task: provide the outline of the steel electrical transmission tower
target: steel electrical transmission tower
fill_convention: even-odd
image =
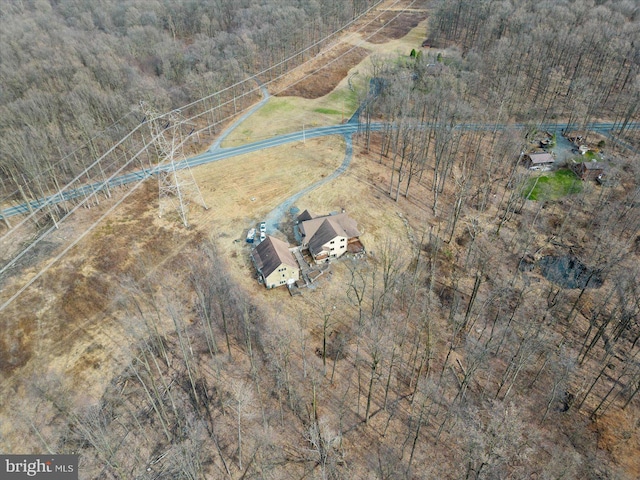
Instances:
[[[149,126],[152,137],[151,142],[155,144],[159,162],[154,171],[158,178],[159,192],[159,214],[160,218],[168,210],[176,210],[185,226],[188,227],[188,212],[190,203],[194,202],[199,203],[206,209],[208,208],[188,164],[180,161],[185,159],[183,148],[184,143],[190,134],[185,134],[186,127],[179,110],[175,110],[167,114],[159,114],[147,104],[142,101],[141,106],[146,115],[146,121]]]

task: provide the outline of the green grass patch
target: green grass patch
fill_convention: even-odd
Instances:
[[[588,151],[581,155],[576,156],[573,160],[576,163],[580,163],[596,161],[600,161],[601,159],[600,155],[592,150],[588,150]]]
[[[342,112],[338,110],[326,108],[316,108],[318,109],[314,109],[314,112],[323,114],[334,115],[340,115]]]
[[[295,107],[292,102],[285,98],[271,97],[263,107],[258,111],[262,115],[267,115],[275,113],[280,113],[292,111],[296,108]]]
[[[345,114],[355,112],[358,105],[357,93],[347,88],[342,88],[334,91],[327,96],[326,103],[330,105],[340,112],[341,112],[344,107]]]
[[[582,192],[582,183],[574,173],[570,170],[562,169],[548,175],[544,175],[534,178],[530,178],[525,184],[522,193],[528,200],[557,200],[567,195]]]

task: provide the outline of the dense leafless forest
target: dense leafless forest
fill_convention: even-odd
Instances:
[[[452,42],[459,47],[468,63],[468,69],[477,75],[477,80],[468,83],[471,97],[484,99],[497,108],[497,114],[514,115],[519,121],[546,121],[561,117],[581,127],[603,116],[620,123],[623,130],[625,123],[636,115],[640,88],[638,81],[640,50],[638,43],[638,8],[635,2],[514,2],[454,1],[442,6],[432,20],[433,41],[437,44]]]
[[[416,3],[430,8],[430,23],[423,37],[431,48],[371,61],[375,87],[364,104],[356,146],[362,158],[381,169],[387,199],[406,222],[407,231],[392,232],[366,261],[345,260],[319,293],[304,297],[308,310],[285,320],[292,310],[284,307],[267,319],[255,300],[228,276],[211,274],[229,269],[215,242],[200,237],[161,275],[147,275],[142,263],[122,277],[111,307],[132,340],[124,369],[110,381],[98,404],[78,406],[56,377],[29,379],[33,413],[22,420],[40,450],[80,453],[85,478],[222,478],[629,479],[638,477],[640,353],[640,170],[636,129],[640,96],[640,10],[633,1],[449,1]],[[139,99],[151,99],[164,108],[177,106],[264,69],[340,27],[373,2],[290,1],[132,2],[102,1],[99,9],[80,2],[15,2],[2,6],[1,178],[5,183],[31,174],[127,114]],[[601,185],[587,183],[572,195],[532,201],[526,193],[532,175],[519,162],[544,122],[561,122],[607,154],[611,180]],[[608,134],[589,132],[593,122],[616,123]],[[567,259],[557,272],[545,264],[555,259]],[[133,124],[125,122],[112,133],[117,136]],[[380,131],[368,128],[375,121],[387,125]],[[470,124],[500,124],[489,128],[469,128]]]
[[[301,2],[291,0],[263,2],[224,0],[178,2],[151,0],[87,2],[69,1],[11,1],[0,4],[0,77],[2,81],[0,104],[0,188],[3,194],[21,184],[46,183],[60,175],[60,182],[68,180],[138,124],[144,116],[137,108],[140,101],[149,101],[159,112],[180,107],[283,62],[309,46],[304,55],[282,64],[279,73],[310,57],[324,45],[321,40],[341,28],[376,2],[369,0],[338,1],[328,0]],[[49,173],[46,179],[39,178],[43,169]]]

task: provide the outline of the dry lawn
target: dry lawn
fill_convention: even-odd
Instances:
[[[270,211],[292,195],[334,171],[344,160],[344,143],[340,138],[325,137],[304,142],[299,142],[227,159],[193,169],[193,173],[205,200],[210,209],[206,211],[193,207],[191,221],[195,227],[209,233],[215,238],[228,237],[232,240],[245,238],[246,231]]]
[[[355,103],[356,95],[345,91],[337,91],[327,96],[312,100],[295,97],[271,97],[265,106],[239,125],[225,140],[222,144],[223,147],[231,147],[265,139],[284,134],[311,128],[339,124],[343,120],[349,118],[355,110]]]
[[[126,343],[119,321],[110,314],[114,312],[112,287],[124,276],[140,277],[141,264],[157,269],[180,252],[184,246],[199,239],[198,234],[230,239],[221,246],[243,266],[237,277],[246,280],[246,247],[232,241],[243,237],[247,227],[290,195],[332,171],[343,159],[342,143],[333,139],[322,139],[227,160],[193,170],[210,210],[202,212],[193,204],[191,214],[193,230],[181,228],[170,213],[165,219],[157,219],[157,195],[154,182],[149,182],[111,215],[109,219],[77,245],[3,312],[6,327],[0,340],[2,352],[3,393],[18,387],[21,378],[30,378],[38,372],[48,371],[62,376],[69,375],[69,386],[81,381],[87,387],[82,390],[90,397],[99,392],[101,383],[119,368],[120,346]],[[338,123],[354,108],[354,95],[349,93],[345,73],[365,51],[356,48],[357,56],[347,55],[332,64],[330,81],[326,78],[315,86],[323,89],[337,82],[337,91],[311,101],[295,98],[272,99],[276,106],[265,109],[238,129],[240,138],[237,143],[263,138],[253,132],[277,134],[308,121],[310,127]],[[59,253],[65,245],[81,233],[114,203],[114,199],[102,199],[100,205],[76,213],[74,220],[50,237],[49,249],[32,259],[30,265],[5,280],[1,297],[4,301],[49,262],[50,256]],[[334,201],[320,200],[316,211],[323,210],[321,203],[362,205],[353,210],[357,219],[358,210],[372,210],[356,197],[349,199],[339,195]],[[318,198],[336,188],[330,185],[311,194]],[[288,84],[293,84],[299,76],[288,78]],[[282,118],[282,123],[274,122],[273,117]],[[311,97],[320,96],[308,90]]]
[[[103,393],[106,382],[120,371],[126,361],[131,339],[126,327],[128,315],[118,310],[118,299],[130,277],[140,283],[162,269],[166,281],[171,281],[172,263],[186,245],[196,240],[197,234],[157,220],[157,190],[153,184],[147,184],[132,195],[129,202],[117,209],[112,216],[84,239],[3,312],[3,318],[11,327],[2,330],[3,346],[19,346],[20,356],[3,357],[3,378],[0,388],[0,396],[8,401],[3,405],[1,429],[3,449],[20,444],[23,450],[41,451],[41,444],[31,445],[20,440],[26,424],[21,421],[28,418],[32,407],[24,400],[33,396],[34,385],[49,383],[59,384],[62,391],[67,392],[68,399],[78,405],[92,405]],[[99,208],[80,211],[73,224],[75,232],[68,228],[64,233],[72,238],[86,229],[113,201],[103,201]],[[32,276],[31,270],[11,278],[3,294]],[[49,260],[33,267],[43,267]]]
[[[423,40],[427,21],[423,19],[403,37],[383,43],[368,43],[363,32],[354,32],[345,37],[344,41],[358,52],[370,52],[370,55],[357,55],[361,61],[354,63],[352,53],[339,57],[335,52],[348,52],[348,48],[336,49],[305,64],[303,69],[297,69],[288,74],[278,83],[271,86],[270,90],[278,95],[269,99],[265,106],[242,123],[223,143],[223,147],[236,146],[307,128],[339,124],[347,120],[357,108],[358,98],[364,95],[367,87],[365,79],[370,69],[371,56],[408,55],[412,48],[419,48]],[[312,72],[318,72],[309,78],[305,76]]]
[[[331,274],[322,278],[314,290],[305,290],[302,296],[290,297],[285,288],[267,291],[257,283],[248,257],[251,247],[243,241],[247,230],[287,198],[335,170],[344,159],[344,142],[338,138],[322,138],[223,160],[192,170],[209,210],[193,204],[190,211],[191,229],[181,227],[174,213],[157,219],[157,190],[154,182],[148,182],[6,310],[2,314],[4,322],[0,343],[1,384],[0,449],[14,452],[19,444],[25,451],[42,451],[41,444],[25,442],[30,419],[37,407],[29,403],[34,383],[58,380],[76,405],[91,405],[99,399],[107,385],[127,364],[132,336],[129,315],[118,302],[130,277],[138,284],[167,284],[184,293],[189,259],[183,254],[209,237],[216,242],[238,287],[248,292],[274,325],[274,333],[294,339],[301,328],[320,340],[318,305],[327,298],[338,298],[348,286],[348,272],[345,262],[334,263]],[[347,78],[367,69],[370,59],[363,59],[364,51],[385,55],[417,49],[424,38],[426,13],[401,14],[394,26],[383,34],[372,29],[345,38],[347,43],[358,47],[354,56],[343,56],[344,63],[335,62],[320,81],[300,82],[288,90],[309,98],[283,97],[272,98],[267,106],[247,120],[227,139],[225,146],[236,145],[299,129],[339,123],[355,98],[349,90]],[[425,174],[424,185],[415,184],[409,197],[395,202],[388,196],[389,166],[363,154],[355,144],[352,164],[346,174],[310,193],[294,206],[320,215],[344,208],[358,223],[364,245],[375,256],[389,241],[401,246],[400,255],[408,259],[413,245],[410,240],[444,219],[434,218],[429,209],[429,174]],[[631,417],[623,412],[599,420],[600,447],[607,450],[629,472],[637,472],[638,433]],[[51,238],[55,249],[80,233],[114,202],[112,198],[94,209],[80,211],[74,222]],[[7,279],[0,295],[0,302],[48,262],[44,259],[34,260],[33,265]],[[295,71],[288,80],[290,86],[303,76]],[[460,285],[460,289],[470,291],[473,285]],[[390,18],[398,12],[387,11],[384,18]],[[313,64],[306,71],[317,69]]]
[[[378,43],[372,42],[373,38],[361,33],[352,36],[347,40],[354,45],[358,45],[368,49],[375,53],[371,56],[400,55],[408,56],[412,49],[421,49],[422,42],[426,39],[425,33],[427,28],[428,20],[425,19],[409,30],[406,35],[400,38],[390,39],[383,43]],[[370,61],[371,55],[363,64],[364,68]],[[429,48],[423,48],[425,52]]]

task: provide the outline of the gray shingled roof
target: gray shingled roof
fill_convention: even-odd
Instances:
[[[555,160],[553,156],[551,154],[547,153],[531,153],[528,155],[532,163],[532,164],[536,164],[553,163]]]
[[[341,233],[335,229],[336,225],[327,218],[320,226],[310,240],[309,245],[309,249],[313,255],[316,255],[322,251],[322,246],[338,236],[345,236],[343,228]]]
[[[357,223],[345,213],[340,213],[340,214],[318,217],[305,221],[300,224],[300,231],[305,238],[306,242],[309,243],[326,219],[332,224],[334,230],[342,236],[349,238],[359,237],[360,233],[357,229]]]
[[[298,264],[289,249],[289,245],[285,242],[274,237],[268,236],[253,250],[252,255],[257,268],[262,274],[266,278],[283,264],[293,268],[299,268]]]
[[[582,164],[585,168],[587,170],[604,170],[605,166],[603,163],[599,162],[583,162]]]

